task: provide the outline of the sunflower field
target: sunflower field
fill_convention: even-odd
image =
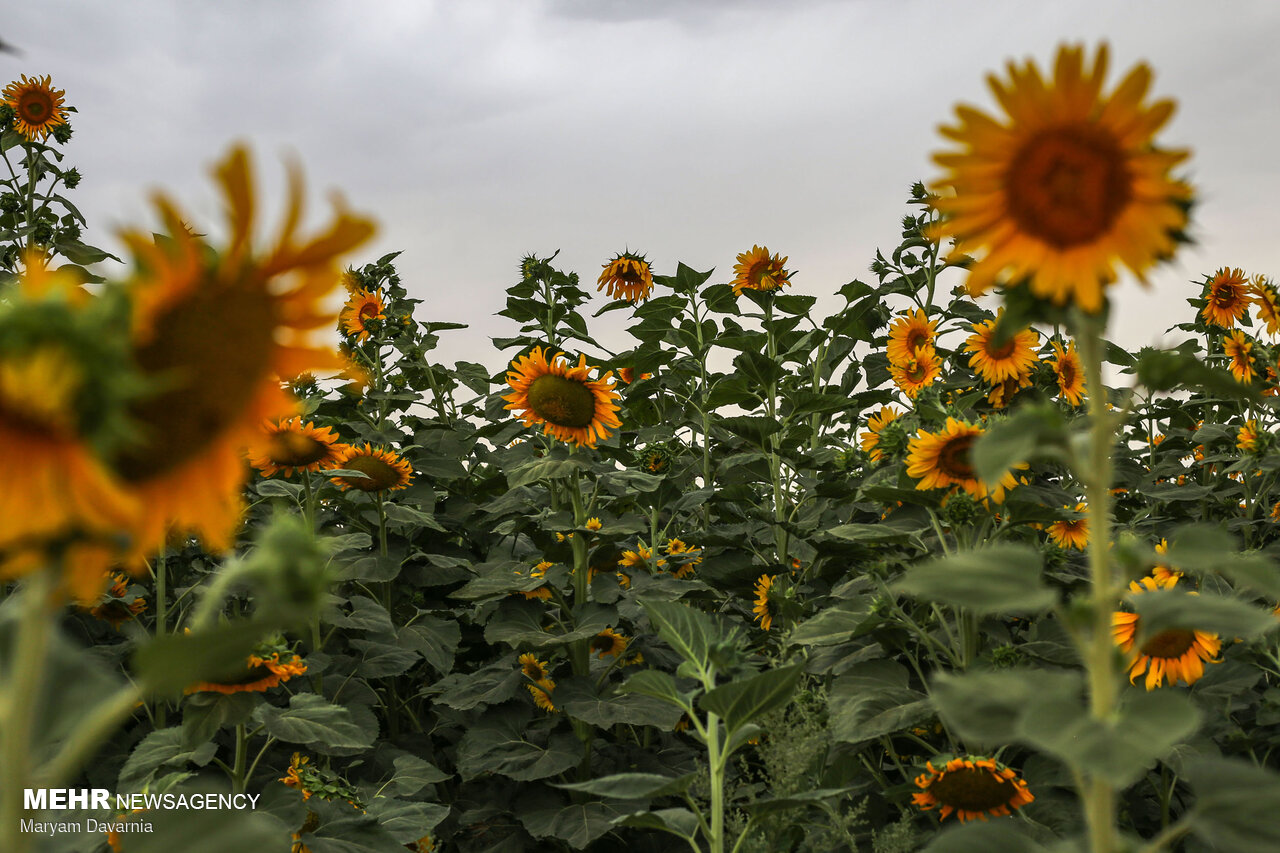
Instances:
[[[373,220],[338,203],[324,228],[303,234],[304,178],[292,168],[282,223],[265,222],[249,150],[236,145],[214,168],[226,219],[206,226],[160,195],[154,223],[118,234],[123,259],[82,241],[88,224],[67,195],[81,179],[68,160],[74,111],[49,77],[21,78],[4,88],[0,129],[0,476],[0,851],[233,851],[344,853],[619,850],[1087,853],[1280,850],[1280,446],[1280,292],[1266,273],[1222,267],[1187,285],[1177,347],[1130,352],[1107,341],[1109,293],[1122,272],[1141,280],[1187,241],[1196,192],[1182,176],[1190,154],[1156,144],[1174,102],[1149,96],[1152,72],[1141,64],[1109,84],[1107,46],[1061,46],[1046,73],[1029,60],[990,78],[998,112],[962,106],[942,131],[936,177],[906,194],[900,245],[876,253],[867,276],[840,286],[824,317],[783,254],[754,244],[724,270],[655,270],[641,253],[616,253],[590,281],[534,254],[514,264],[493,364],[436,362],[439,339],[467,326],[424,314],[396,272],[396,255],[361,259]],[[77,805],[32,809],[30,790],[110,790],[111,807]],[[631,348],[616,352],[593,338],[591,320],[621,311]],[[174,808],[162,797],[251,796],[245,810]]]

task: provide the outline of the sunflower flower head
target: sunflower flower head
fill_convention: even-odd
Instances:
[[[890,363],[889,370],[891,378],[898,387],[909,399],[915,400],[922,390],[934,382],[941,374],[941,360],[934,351],[920,348],[911,357],[900,363]]]
[[[1089,64],[1082,46],[1060,46],[1048,80],[1032,61],[1008,64],[1006,79],[990,75],[987,80],[1005,115],[998,119],[967,105],[956,108],[957,123],[940,131],[959,147],[933,156],[945,174],[930,187],[940,195],[932,204],[942,216],[936,237],[954,237],[957,251],[973,256],[965,287],[976,296],[998,285],[1029,287],[1034,296],[1061,306],[1072,304],[1092,314],[1103,308],[1104,288],[1114,282],[1121,263],[1142,281],[1151,265],[1172,255],[1186,227],[1192,194],[1190,187],[1169,174],[1189,153],[1156,147],[1152,138],[1175,112],[1172,100],[1145,102],[1153,74],[1144,63],[1133,68],[1110,94],[1103,93],[1110,52],[1104,43]]]
[[[1256,452],[1260,446],[1260,435],[1256,419],[1248,419],[1239,430],[1237,434],[1237,448],[1245,452],[1250,453]]]
[[[332,224],[312,237],[298,238],[303,202],[302,180],[296,168],[290,170],[284,224],[272,246],[255,246],[257,200],[248,152],[237,146],[214,170],[227,206],[229,240],[215,249],[194,233],[174,205],[161,195],[156,202],[167,236],[156,240],[149,229],[122,233],[138,268],[128,287],[133,309],[133,357],[145,377],[163,385],[128,408],[143,437],[113,458],[116,473],[140,496],[145,512],[136,530],[138,546],[132,560],[139,562],[174,529],[197,534],[212,550],[227,550],[239,522],[246,474],[240,450],[258,440],[263,420],[293,417],[296,405],[281,384],[307,372],[339,370],[345,366],[339,355],[314,337],[334,321],[327,299],[341,280],[339,258],[372,236],[373,223],[346,211],[339,200]]]
[[[868,416],[868,430],[861,434],[860,446],[874,464],[881,462],[887,452],[891,454],[901,449],[905,441],[905,432],[899,428],[891,431],[887,429],[899,419],[902,413],[894,407],[884,405],[876,412]]]
[[[1002,308],[996,318],[972,325],[974,333],[966,340],[965,351],[971,353],[969,364],[984,381],[991,385],[998,385],[1008,380],[1025,381],[1034,371],[1039,362],[1037,355],[1040,335],[1030,327],[1011,335],[1006,335],[1004,341],[998,341],[997,327],[1004,312]]]
[[[331,464],[331,468],[361,471],[366,477],[337,476],[334,480],[340,488],[371,492],[395,491],[407,488],[412,478],[412,468],[408,461],[394,451],[375,447],[368,443],[361,446],[344,446],[337,453]]]
[[[978,478],[971,456],[973,445],[984,432],[984,428],[948,417],[945,428],[935,433],[922,430],[908,442],[907,474],[919,480],[915,488],[923,490],[958,487],[980,501],[989,498],[998,504],[1003,502],[1006,491],[1016,486],[1017,482],[1012,471],[1006,472],[999,482],[993,485]]]
[[[601,658],[608,656],[618,657],[625,651],[629,643],[629,638],[615,631],[611,628],[606,628],[590,640],[590,650]]]
[[[29,79],[23,74],[20,79],[9,83],[3,91],[4,104],[12,110],[14,115],[13,128],[28,141],[38,141],[44,139],[59,126],[66,125],[68,112],[64,105],[65,91],[53,88],[50,75]]]
[[[1243,316],[1250,302],[1248,279],[1243,270],[1236,268],[1220,268],[1205,285],[1206,289],[1204,295],[1205,305],[1199,314],[1207,324],[1229,329],[1234,327]]]
[[[1128,672],[1131,683],[1145,672],[1145,686],[1148,691],[1164,686],[1166,679],[1171,686],[1181,681],[1191,685],[1203,676],[1205,662],[1214,663],[1221,648],[1221,641],[1217,635],[1191,628],[1169,628],[1148,636],[1140,646],[1136,642],[1141,620],[1136,612],[1115,611],[1112,618],[1112,632],[1114,643],[1129,657]],[[1131,594],[1142,594],[1153,591],[1173,589],[1179,581],[1180,573],[1170,573],[1159,579],[1151,575],[1130,583]]]
[[[755,620],[759,622],[762,629],[768,631],[772,628],[775,608],[771,604],[770,595],[776,576],[762,574],[756,582],[754,588],[755,600],[752,608]]]
[[[525,426],[542,425],[544,433],[579,446],[594,447],[597,441],[609,438],[611,429],[622,427],[617,415],[619,394],[614,390],[611,372],[596,380],[589,378],[593,368],[587,366],[585,355],[581,355],[576,366],[570,364],[562,353],[551,355],[541,347],[535,347],[526,355],[513,362],[506,379],[513,392],[502,398],[508,404],[503,408],[515,411]]]
[[[1057,340],[1052,343],[1054,358],[1049,361],[1056,378],[1061,398],[1073,406],[1081,405],[1085,391],[1084,376],[1081,363],[1073,340],[1065,350]]]
[[[111,625],[118,630],[123,623],[133,620],[146,609],[146,603],[142,596],[130,592],[127,578],[121,574],[112,571],[108,576],[108,587],[95,606],[87,608],[90,615]]]
[[[926,772],[916,778],[915,783],[922,791],[913,794],[913,801],[924,810],[939,809],[939,821],[944,820],[954,813],[962,823],[974,819],[986,820],[990,817],[1008,816],[1012,812],[1033,801],[1034,797],[1017,773],[992,759],[978,756],[967,756],[939,762],[937,767],[932,761],[926,763]]]
[[[650,297],[654,282],[650,266],[645,257],[628,251],[619,254],[605,264],[597,280],[597,290],[607,290],[607,294],[612,298],[633,303],[641,302]]]
[[[1223,337],[1222,343],[1224,354],[1229,358],[1228,369],[1238,382],[1245,383],[1251,383],[1256,374],[1254,367],[1255,360],[1251,353],[1255,343],[1246,336],[1244,332],[1238,329],[1233,330]]]
[[[1251,279],[1250,289],[1253,303],[1257,307],[1258,316],[1264,323],[1268,334],[1274,336],[1280,333],[1280,293],[1272,280],[1260,274]]]
[[[659,559],[657,563],[659,568],[665,568],[677,578],[684,578],[694,575],[695,567],[702,562],[702,554],[701,549],[692,547],[679,538],[672,538],[664,547],[665,557]]]
[[[290,478],[295,472],[316,471],[333,464],[341,453],[347,449],[345,444],[338,443],[336,434],[328,427],[320,428],[297,417],[286,419],[268,420],[263,425],[263,432],[258,441],[250,447],[249,463],[267,477],[279,474]]]
[[[636,465],[645,473],[656,475],[661,475],[669,471],[674,457],[674,453],[669,445],[663,442],[656,442],[636,451]]]
[[[306,672],[307,668],[301,657],[291,652],[283,645],[272,645],[260,648],[249,656],[242,670],[221,679],[201,682],[189,686],[183,691],[187,694],[202,692],[229,694],[245,692],[264,692]]]
[[[1077,503],[1073,510],[1080,516],[1068,519],[1060,519],[1051,523],[1046,530],[1048,536],[1059,548],[1084,551],[1088,543],[1088,525],[1087,506],[1083,503]],[[1063,507],[1069,511],[1072,507]]]
[[[924,311],[919,309],[909,311],[895,319],[891,325],[887,347],[887,355],[891,363],[901,364],[915,357],[917,350],[924,349],[932,353],[937,333],[937,321],[928,319]]]
[[[771,292],[791,283],[790,278],[794,273],[785,269],[787,258],[775,254],[771,256],[767,248],[755,245],[752,249],[737,256],[734,269],[735,277],[732,286],[736,297],[747,289],[765,292]]]
[[[355,338],[357,342],[364,342],[381,327],[381,323],[386,320],[385,305],[380,294],[375,291],[362,289],[351,294],[339,315],[339,323],[342,333]]]

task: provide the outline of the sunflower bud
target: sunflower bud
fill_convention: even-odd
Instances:
[[[69,189],[73,189],[77,187],[80,182],[82,177],[76,168],[73,167],[62,173],[63,184]]]
[[[59,144],[64,144],[69,141],[72,136],[73,132],[71,125],[66,122],[54,126],[52,130],[52,135]]]
[[[20,210],[22,206],[22,200],[16,193],[10,192],[6,192],[0,195],[0,211],[7,214],[16,212]]]
[[[670,447],[664,441],[648,445],[637,452],[635,463],[643,472],[656,475],[662,475],[670,469],[674,456]]]
[[[978,518],[982,511],[982,505],[966,491],[959,490],[945,500],[942,507],[943,517],[949,527],[964,527],[970,525]]]

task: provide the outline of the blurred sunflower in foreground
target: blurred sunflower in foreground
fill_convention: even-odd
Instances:
[[[1117,263],[1129,268],[1141,281],[1152,264],[1171,256],[1187,225],[1192,189],[1169,173],[1190,154],[1154,146],[1153,137],[1175,112],[1172,99],[1144,103],[1153,76],[1147,64],[1137,64],[1107,96],[1102,92],[1110,54],[1104,43],[1090,66],[1081,46],[1059,48],[1050,80],[1046,80],[1034,63],[1008,64],[1006,81],[989,74],[988,82],[1005,115],[1003,121],[964,104],[957,108],[958,123],[939,130],[960,148],[935,154],[934,161],[947,172],[932,187],[943,194],[932,202],[943,217],[932,237],[954,237],[957,251],[976,256],[968,271],[967,290],[977,296],[999,284],[1028,285],[1036,296],[1093,313],[1102,310],[1104,287],[1115,281]]]
[[[227,245],[216,250],[191,232],[173,204],[162,195],[155,200],[168,235],[164,240],[136,230],[122,234],[139,267],[128,287],[133,306],[133,355],[141,373],[159,389],[131,405],[129,412],[141,436],[114,457],[115,470],[141,503],[141,519],[135,528],[134,559],[140,559],[160,545],[170,527],[199,535],[210,548],[223,551],[231,545],[240,516],[246,474],[240,448],[259,441],[262,421],[295,415],[295,402],[280,384],[310,371],[340,370],[346,365],[336,352],[309,339],[314,330],[332,326],[334,316],[324,303],[341,279],[340,257],[373,235],[373,223],[339,207],[332,223],[320,234],[300,241],[295,231],[302,216],[303,188],[298,170],[290,169],[287,212],[274,247],[254,247],[256,196],[247,150],[236,146],[214,171],[227,205],[230,236]]]

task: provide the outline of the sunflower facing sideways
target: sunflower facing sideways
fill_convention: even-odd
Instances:
[[[248,657],[243,671],[228,678],[212,681],[204,681],[188,686],[183,693],[213,692],[227,694],[246,692],[264,692],[306,672],[307,668],[300,657],[283,648],[260,649]]]
[[[1029,327],[1010,336],[1002,343],[996,344],[996,328],[1004,312],[1001,308],[996,318],[972,325],[974,333],[966,341],[965,352],[972,353],[968,363],[984,381],[991,385],[997,385],[1008,380],[1023,380],[1030,376],[1038,364],[1037,350],[1039,343],[1039,334]]]
[[[620,428],[617,401],[620,395],[614,391],[611,372],[596,380],[589,379],[592,368],[587,366],[585,355],[581,355],[576,366],[571,365],[562,353],[556,353],[549,358],[543,347],[535,347],[530,353],[515,360],[506,379],[513,392],[502,398],[526,426],[541,424],[546,435],[580,446],[594,447],[597,441],[606,439],[611,435],[610,428]]]
[[[887,355],[891,363],[902,364],[915,357],[916,351],[923,348],[932,353],[936,337],[937,321],[928,319],[923,310],[916,309],[908,312],[895,319],[891,326],[887,346]]]
[[[1153,75],[1146,64],[1137,64],[1109,94],[1102,93],[1109,62],[1109,48],[1103,43],[1090,65],[1081,46],[1059,46],[1051,78],[1046,79],[1033,62],[1008,64],[1006,80],[989,74],[988,82],[1005,115],[998,119],[970,106],[957,106],[957,123],[939,130],[959,148],[935,154],[934,160],[946,173],[930,187],[941,195],[933,204],[943,217],[934,236],[955,238],[957,250],[975,257],[965,282],[970,295],[981,295],[997,285],[1028,286],[1037,297],[1095,314],[1102,309],[1104,287],[1114,282],[1121,263],[1142,281],[1153,264],[1172,255],[1187,224],[1192,190],[1169,173],[1189,156],[1187,151],[1156,148],[1152,138],[1174,113],[1174,101],[1145,102]]]
[[[339,257],[371,237],[374,225],[339,206],[334,220],[322,233],[300,240],[295,232],[302,215],[303,189],[297,169],[290,169],[285,223],[273,247],[262,249],[252,245],[257,205],[248,152],[237,146],[214,170],[227,206],[229,243],[215,251],[192,233],[170,201],[160,196],[156,203],[169,238],[156,241],[149,230],[123,233],[140,270],[128,284],[133,303],[133,356],[144,376],[164,385],[129,408],[142,436],[116,456],[113,467],[141,501],[144,516],[136,529],[136,561],[161,545],[170,527],[201,536],[206,546],[219,552],[229,548],[240,518],[246,473],[240,450],[260,439],[262,422],[294,415],[296,405],[280,383],[308,372],[343,369],[345,363],[335,351],[312,340],[313,332],[333,325],[333,313],[324,302],[340,281]]]
[[[607,262],[597,280],[597,291],[607,289],[607,294],[612,298],[633,303],[642,302],[650,296],[653,286],[652,270],[644,257],[630,252],[624,252]]]
[[[868,431],[864,431],[860,437],[860,446],[874,464],[882,461],[884,455],[880,447],[881,435],[888,424],[900,417],[902,413],[889,406],[881,406],[879,411],[868,416]]]
[[[1257,309],[1259,319],[1265,323],[1267,334],[1274,336],[1280,333],[1280,293],[1273,282],[1265,276],[1259,274],[1252,279],[1251,286],[1252,300]]]
[[[65,90],[54,89],[51,84],[51,76],[29,79],[23,74],[19,80],[9,83],[3,92],[4,103],[14,111],[14,129],[29,141],[43,140],[56,127],[67,123],[67,111],[63,106]]]
[[[331,465],[332,468],[360,471],[365,474],[364,478],[340,476],[334,478],[334,482],[343,490],[352,489],[367,492],[397,491],[407,488],[412,478],[412,468],[408,461],[393,451],[374,447],[367,443],[362,446],[345,446],[337,454]]]
[[[742,291],[746,289],[768,292],[778,290],[784,285],[790,284],[790,278],[793,272],[783,269],[788,259],[775,254],[771,256],[767,248],[756,245],[751,250],[737,255],[734,269],[735,277],[732,285],[735,296],[741,295]]]
[[[1074,406],[1081,405],[1085,393],[1084,375],[1074,341],[1071,342],[1065,350],[1057,340],[1052,343],[1054,358],[1048,361],[1052,368],[1056,377],[1061,398]]]
[[[1221,648],[1221,641],[1216,634],[1185,628],[1166,629],[1146,638],[1142,645],[1134,650],[1140,617],[1137,613],[1117,611],[1112,616],[1113,638],[1120,650],[1131,658],[1128,669],[1130,683],[1145,672],[1145,687],[1149,691],[1162,686],[1166,679],[1171,686],[1181,681],[1191,685],[1203,676],[1205,662],[1216,663],[1215,659]],[[1172,589],[1177,585],[1180,575],[1173,573],[1160,580],[1150,576],[1130,583],[1131,592],[1139,594],[1160,589]]]
[[[323,467],[330,466],[347,447],[338,442],[336,434],[329,427],[319,428],[310,422],[303,422],[300,417],[267,422],[263,424],[263,434],[250,449],[248,462],[264,476],[269,477],[281,474],[285,477],[291,477],[295,472],[316,471]]]
[[[986,821],[988,817],[1007,816],[1035,799],[1028,789],[1027,784],[1012,770],[989,758],[969,756],[938,763],[941,767],[935,767],[932,761],[926,762],[926,772],[915,778],[915,785],[923,790],[913,795],[913,801],[924,810],[940,809],[939,820],[944,820],[954,813],[962,823],[974,819]]]
[[[908,475],[919,480],[916,486],[918,490],[958,487],[979,501],[989,497],[996,503],[1002,503],[1006,491],[1016,486],[1017,482],[1011,470],[993,487],[978,478],[971,456],[972,446],[984,432],[983,428],[948,417],[945,428],[935,434],[922,430],[908,442],[907,471]],[[1027,467],[1024,462],[1018,467]]]
[[[1077,503],[1074,509],[1081,517],[1069,519],[1062,519],[1052,522],[1048,527],[1046,531],[1050,539],[1061,548],[1084,551],[1088,543],[1088,530],[1089,522],[1086,503]]]
[[[775,577],[766,574],[760,576],[755,585],[754,592],[756,597],[753,607],[754,618],[759,622],[762,629],[766,631],[770,631],[773,620],[773,615],[770,605],[769,596]]]
[[[1238,382],[1245,383],[1251,382],[1255,376],[1254,359],[1251,353],[1254,343],[1240,330],[1234,330],[1222,338],[1223,351],[1229,359],[1228,369]]]
[[[340,328],[345,334],[355,337],[358,342],[363,342],[370,337],[369,321],[386,319],[384,302],[378,293],[361,289],[353,293],[341,311],[339,317]]]
[[[1246,275],[1242,269],[1222,268],[1217,271],[1207,284],[1205,296],[1206,303],[1200,314],[1207,324],[1228,328],[1233,328],[1242,317],[1250,302]]]

